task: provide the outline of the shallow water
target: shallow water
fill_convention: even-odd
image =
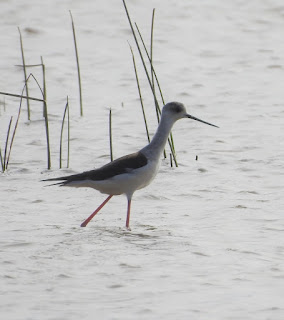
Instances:
[[[131,221],[132,232],[125,231],[126,203],[125,197],[114,197],[85,229],[79,225],[106,197],[94,191],[46,187],[40,179],[91,169],[109,161],[108,122],[109,107],[113,112],[114,158],[137,150],[147,143],[128,43],[135,47],[122,4],[118,1],[51,1],[43,3],[32,1],[1,1],[1,28],[0,91],[21,93],[23,82],[20,51],[17,25],[22,29],[27,64],[39,63],[42,54],[46,67],[52,158],[52,172],[46,171],[46,149],[42,106],[38,103],[31,103],[32,121],[28,122],[24,103],[8,170],[0,176],[1,221],[0,302],[2,319],[202,319],[283,319],[284,263],[283,177],[284,53],[283,31],[284,25],[284,8],[281,0],[253,1],[174,1],[127,2],[133,21],[137,21],[148,45],[152,8],[156,7],[154,61],[166,101],[176,100],[186,103],[189,113],[220,126],[218,129],[184,120],[177,123],[173,131],[179,166],[171,170],[168,160],[163,160],[159,174],[151,186],[134,194]],[[67,94],[70,102],[71,134],[71,150],[70,169],[58,169],[60,127]],[[79,117],[78,94],[75,59],[70,21],[68,10],[72,10],[77,32],[83,87],[84,117]],[[16,117],[19,104],[17,99],[5,97],[6,109],[0,104],[0,140],[2,153],[10,116]],[[156,122],[151,95],[136,53],[143,96],[151,134],[155,132]],[[36,87],[31,83],[30,95],[41,97]],[[32,68],[32,72],[41,80],[40,69]]]

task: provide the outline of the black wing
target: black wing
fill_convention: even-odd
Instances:
[[[135,152],[137,153],[130,154],[117,159],[105,165],[100,168],[94,170],[83,172],[83,173],[66,176],[61,177],[42,180],[43,181],[64,181],[61,185],[67,184],[72,181],[92,180],[97,181],[108,179],[114,176],[125,173],[129,172],[129,169],[135,169],[140,168],[146,165],[148,161],[144,154],[140,152]]]

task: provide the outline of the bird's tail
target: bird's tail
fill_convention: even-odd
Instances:
[[[67,184],[67,178],[65,177],[59,177],[55,178],[52,178],[40,180],[43,182],[55,181],[59,181],[59,182],[46,185],[47,186],[55,186],[53,185],[63,186]]]

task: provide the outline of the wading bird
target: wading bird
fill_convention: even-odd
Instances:
[[[151,142],[139,151],[119,158],[97,169],[77,174],[55,178],[47,179],[42,181],[62,181],[56,185],[72,187],[89,187],[109,195],[102,204],[80,225],[85,228],[89,222],[114,195],[118,195],[125,194],[128,202],[127,209],[126,228],[129,229],[131,202],[134,191],[147,187],[157,174],[160,162],[160,158],[171,130],[175,122],[180,119],[186,118],[191,119],[216,127],[216,126],[193,116],[187,113],[183,104],[178,102],[170,102],[163,107],[160,121],[156,132]]]

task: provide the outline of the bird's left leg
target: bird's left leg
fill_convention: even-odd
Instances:
[[[130,232],[131,230],[129,226],[130,216],[131,202],[131,198],[128,198],[128,203],[127,212],[126,227]]]

